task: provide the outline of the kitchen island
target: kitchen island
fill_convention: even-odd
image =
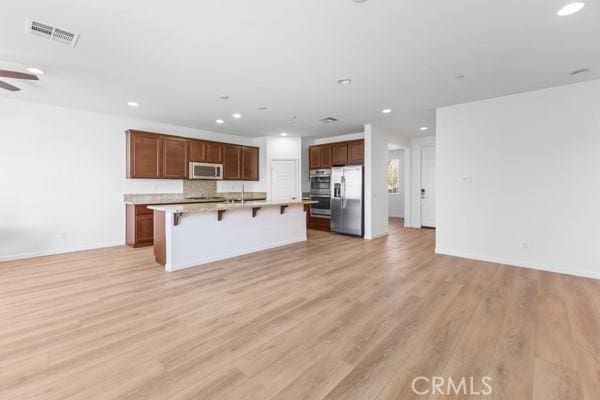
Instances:
[[[147,207],[154,211],[154,254],[157,262],[165,266],[165,270],[171,272],[211,262],[306,240],[306,214],[305,207],[312,201],[248,201],[233,203],[155,205]]]

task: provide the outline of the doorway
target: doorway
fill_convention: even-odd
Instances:
[[[389,143],[387,155],[387,183],[388,211],[389,223],[400,224],[408,226],[407,218],[410,222],[410,149],[400,145]]]
[[[398,149],[396,150],[388,150],[388,164],[387,179],[389,216],[392,218],[399,218],[403,220],[405,216],[405,181],[404,177],[405,173],[404,162],[404,149]]]
[[[297,160],[271,160],[271,173],[270,200],[277,201],[298,200],[298,189]]]
[[[421,188],[420,192],[421,198],[421,226],[428,228],[435,228],[436,224],[435,202],[436,194],[436,148],[433,146],[424,146],[421,150]]]

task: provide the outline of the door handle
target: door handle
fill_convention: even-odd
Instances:
[[[345,208],[346,206],[346,186],[345,177],[342,176],[342,208]]]
[[[426,192],[425,188],[422,188],[421,191],[421,199],[425,199],[426,197]]]

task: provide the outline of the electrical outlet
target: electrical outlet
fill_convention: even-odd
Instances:
[[[472,180],[471,176],[462,176],[461,178],[461,182],[464,184],[471,184]]]
[[[529,246],[528,242],[527,241],[523,241],[521,244],[521,248],[524,250],[528,250]]]

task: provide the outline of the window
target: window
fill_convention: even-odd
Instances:
[[[399,164],[399,159],[392,159],[388,161],[388,174],[387,178],[388,190],[389,193],[399,193],[399,170],[400,172]]]

